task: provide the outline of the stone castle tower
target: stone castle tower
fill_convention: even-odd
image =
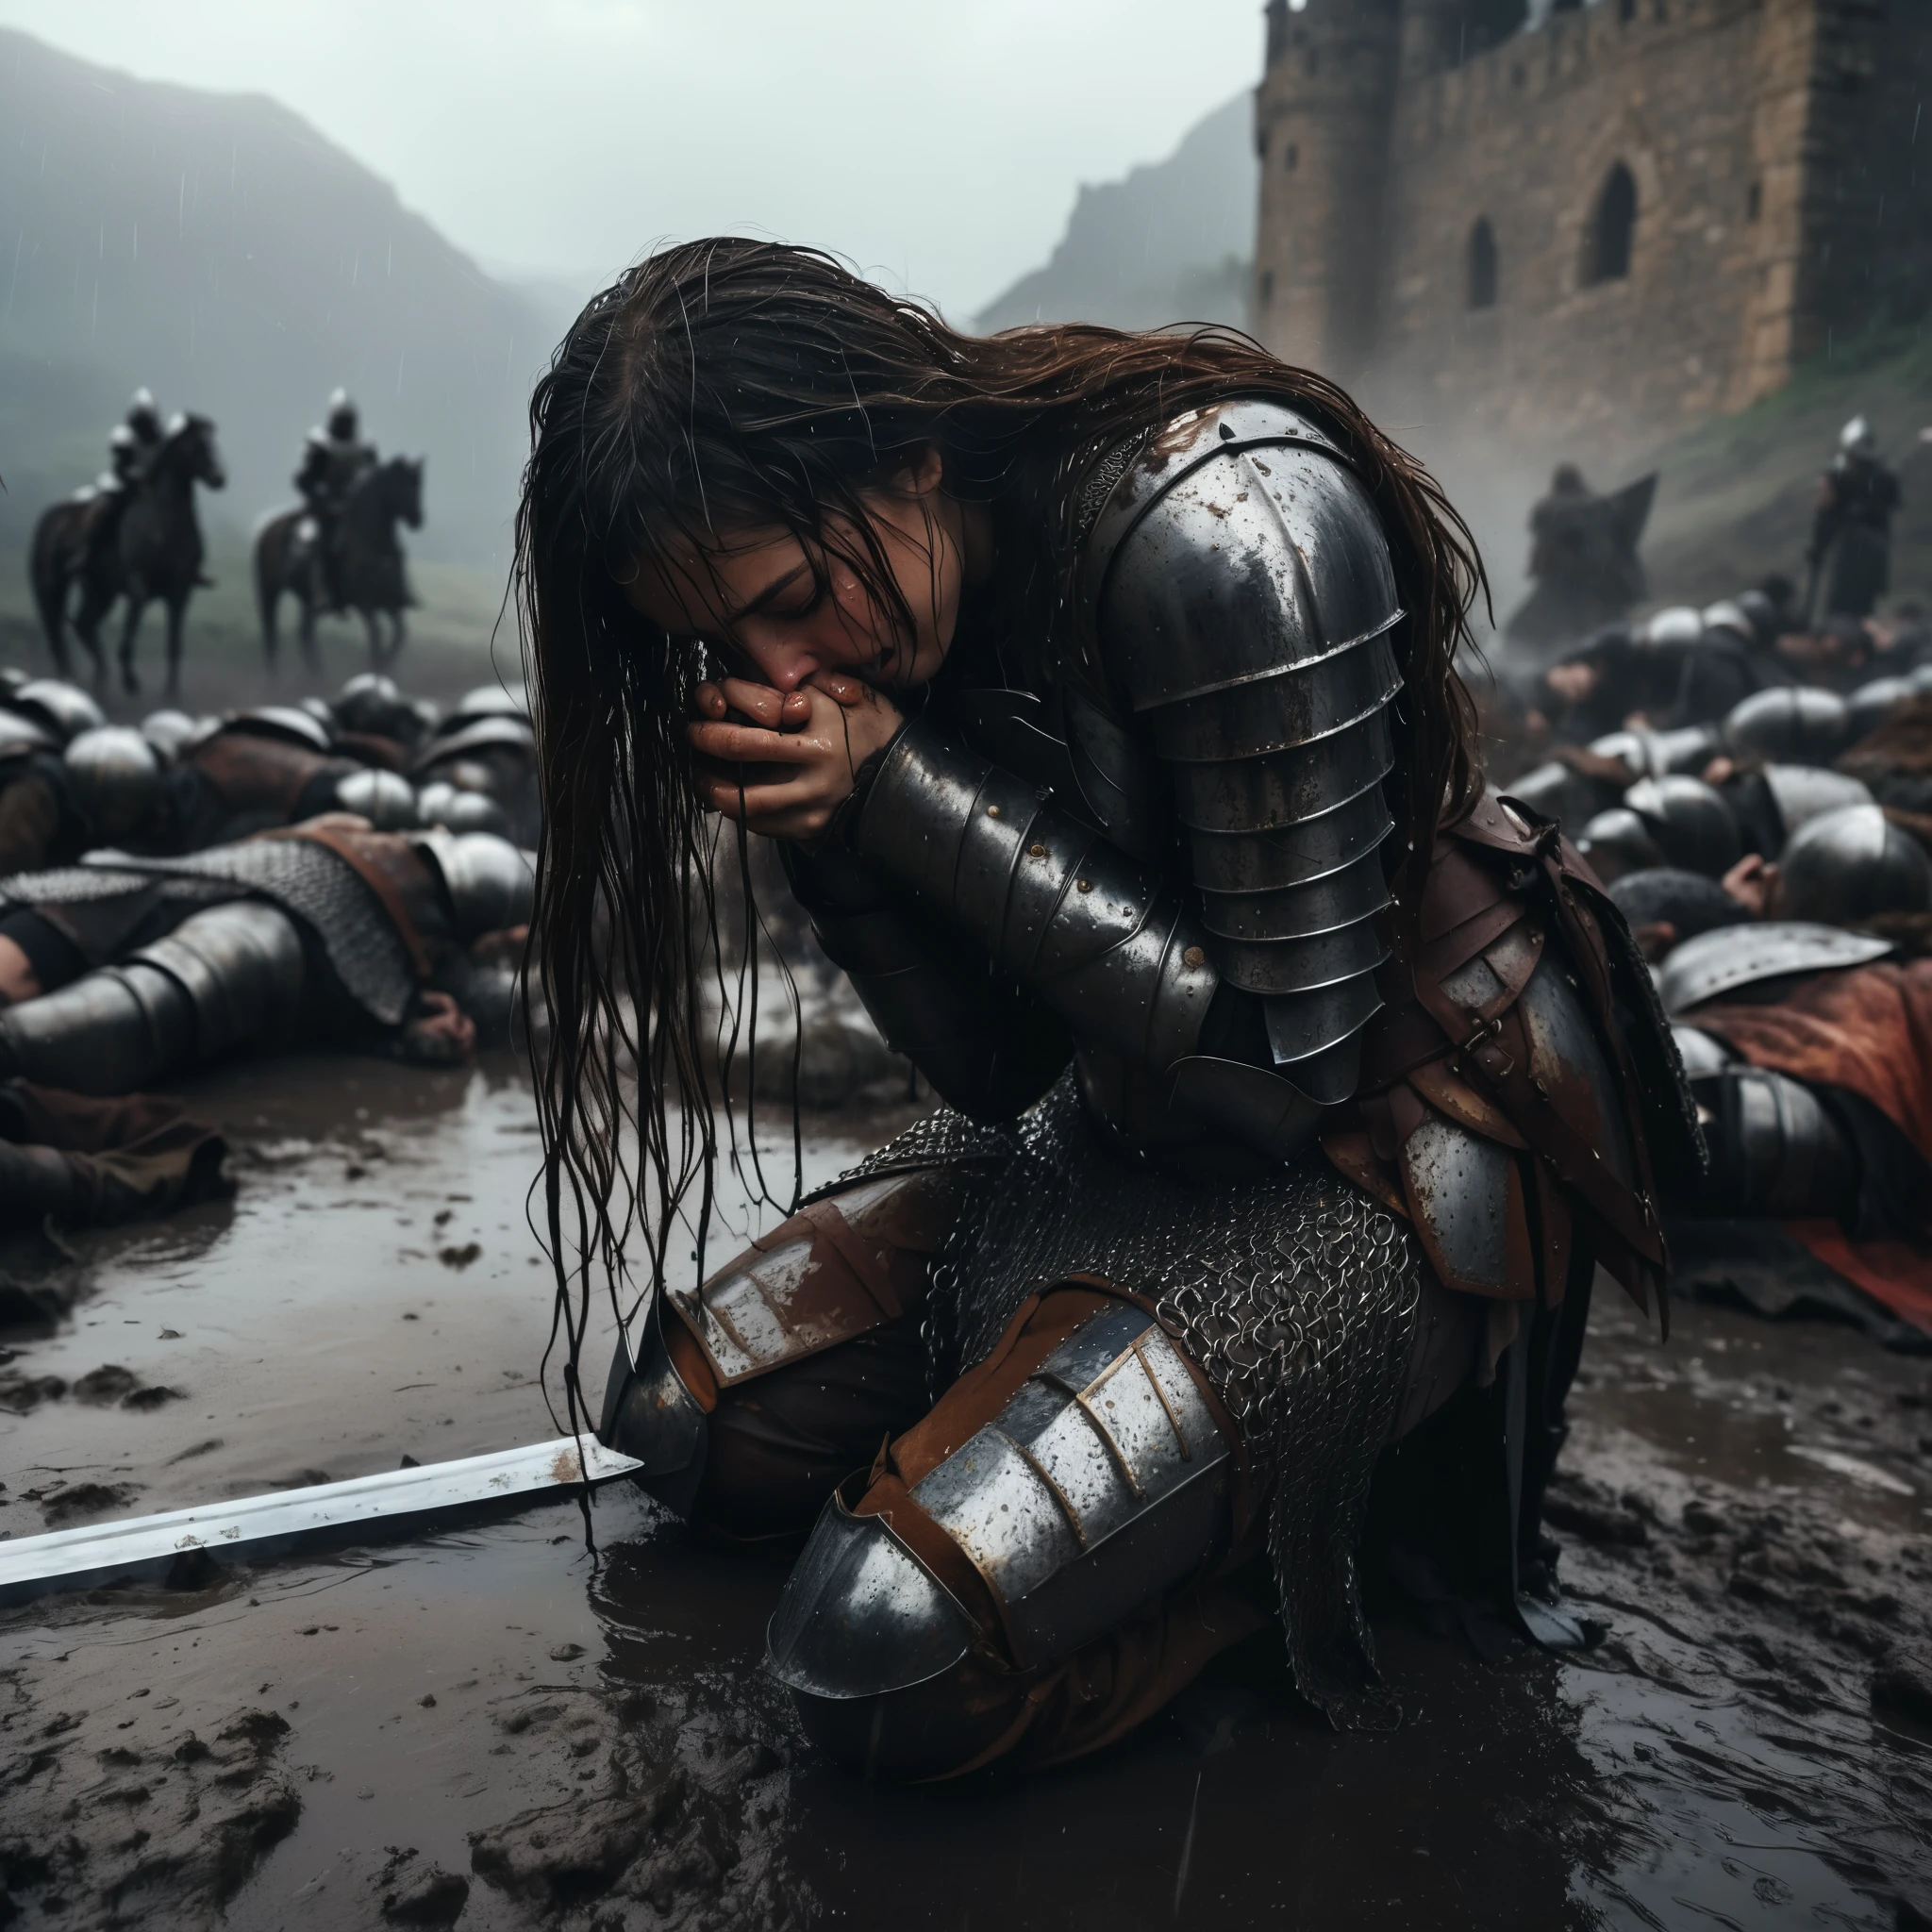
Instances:
[[[1782,386],[1800,362],[1874,329],[1919,322],[1932,300],[1932,0],[1268,0],[1266,70],[1255,102],[1261,180],[1253,310],[1257,333],[1276,352],[1351,384],[1395,419],[1468,422],[1524,447],[1587,433],[1593,447],[1623,450],[1702,417],[1740,408]]]

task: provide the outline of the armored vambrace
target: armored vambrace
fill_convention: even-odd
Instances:
[[[963,957],[950,935],[913,909],[869,867],[833,842],[812,854],[790,843],[780,847],[788,878],[827,958],[843,970],[889,1046],[909,1058],[947,1103],[975,1121],[1011,1119],[1041,1097],[1066,1065],[1073,1045],[1065,1024],[1032,993],[1013,982],[995,979],[975,958]]]
[[[984,947],[994,972],[1026,987],[1071,1026],[1088,1073],[1098,1049],[1161,1107],[1278,1155],[1357,1087],[1361,1031],[1381,1005],[1374,974],[1388,954],[1382,923],[1389,902],[1380,848],[1393,826],[1382,786],[1394,761],[1390,708],[1403,682],[1393,637],[1401,618],[1386,541],[1370,500],[1321,429],[1279,405],[1242,401],[1181,421],[1121,475],[1083,552],[1081,594],[1131,724],[1067,691],[1059,768],[1021,775],[920,720],[903,732],[880,766],[853,829],[854,850],[931,918]],[[1203,1027],[1216,994],[1257,1007],[1255,1065],[1203,1051]],[[1188,849],[1194,893],[1161,872],[1176,822]]]
[[[1198,927],[1184,915],[1178,892],[1160,891],[1153,874],[1073,817],[1047,804],[1039,790],[919,721],[904,730],[890,751],[865,800],[852,841],[858,856],[941,924],[979,942],[996,974],[1029,989],[1082,1040],[1097,1043],[1161,1082],[1193,1053],[1218,981]]]

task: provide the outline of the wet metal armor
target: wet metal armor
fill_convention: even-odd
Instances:
[[[1804,1220],[1837,1217],[1857,1191],[1857,1157],[1840,1125],[1808,1085],[1774,1070],[1734,1064],[1694,1080],[1693,1091],[1709,1118],[1706,1130],[1712,1156],[1712,1170],[1697,1199],[1702,1214]]]
[[[1131,1145],[1160,1145],[1219,1135],[1280,1159],[1310,1141],[1321,1108],[1353,1093],[1361,1029],[1380,1005],[1374,974],[1389,953],[1380,917],[1390,903],[1378,850],[1393,825],[1381,786],[1393,762],[1389,708],[1402,685],[1391,636],[1401,619],[1386,543],[1373,507],[1324,432],[1284,406],[1246,401],[1186,417],[1127,463],[1081,549],[1077,616],[1096,633],[1112,690],[1104,703],[1070,685],[1048,703],[1030,691],[974,691],[905,729],[881,763],[850,836],[853,854],[892,897],[984,949],[993,978],[1022,988],[1068,1027],[1088,1103]],[[1273,1067],[1249,1066],[1199,1052],[1202,1025],[1223,983],[1261,1000]],[[895,968],[834,918],[826,941],[862,992]],[[896,1045],[905,1036],[902,1013],[874,1011]]]
[[[292,1034],[300,1015],[307,974],[302,941],[289,914],[273,905],[240,899],[193,913],[172,932],[135,952],[125,963],[88,974],[68,986],[0,1012],[0,1046],[11,1070],[44,1085],[90,1094],[119,1094],[150,1085],[239,1045]]]
[[[1617,911],[1552,824],[1490,801],[1439,841],[1414,958],[1393,958],[1384,864],[1402,621],[1386,539],[1367,494],[1321,427],[1282,404],[1241,400],[1193,413],[1103,463],[1087,502],[1074,603],[1099,666],[1041,691],[941,688],[872,771],[843,841],[785,858],[795,891],[886,1036],[951,1103],[851,1174],[818,1206],[865,1213],[880,1179],[950,1173],[968,1190],[932,1270],[924,1336],[941,1383],[981,1362],[1030,1294],[1078,1279],[1127,1299],[1078,1329],[996,1420],[911,1486],[946,1544],[919,1554],[889,1524],[835,1498],[814,1532],[771,1630],[773,1663],[817,1731],[889,1770],[896,1736],[962,1719],[958,1673],[993,1653],[1011,1670],[1063,1659],[1225,1546],[1225,1519],[1206,1474],[1240,1456],[1258,1501],[1298,1686],[1341,1724],[1388,1723],[1354,1574],[1375,1458],[1404,1420],[1408,1385],[1454,1390],[1470,1376],[1484,1298],[1528,1305],[1510,1372],[1519,1417],[1528,1339],[1593,1255],[1647,1295],[1663,1260],[1641,1121],[1695,1146],[1695,1123],[1648,974]],[[713,1380],[761,1374],[887,1319],[877,1295],[841,1292],[814,1313],[797,1307],[820,1231],[792,1222],[757,1254],[652,1312],[653,1326],[613,1363],[603,1440],[647,1461],[658,1494],[687,1508],[703,1471],[705,1407],[674,1359],[688,1329]],[[1217,1000],[1258,1008],[1252,1060],[1202,1049]],[[958,1550],[993,1603],[991,1629],[943,1577]]]
[[[1226,1548],[1231,1516],[1230,1442],[1174,1343],[1144,1310],[1124,1302],[1094,1314],[1048,1357],[996,1417],[910,1488],[910,1502],[962,1555],[991,1596],[1013,1663],[1025,1670],[1064,1659]],[[880,1514],[851,1514],[835,1495],[791,1579],[770,1627],[770,1668],[795,1692],[808,1726],[835,1750],[867,1737],[878,1770],[935,1761],[931,1725],[970,1722],[971,1699],[940,1694],[983,1638],[974,1618]],[[962,1736],[954,1747],[963,1759],[975,1740]]]
[[[1672,951],[1659,974],[1659,992],[1664,1009],[1674,1019],[1712,999],[1790,975],[1867,965],[1894,952],[1890,941],[1807,920],[1749,922],[1712,929],[1682,942]]]

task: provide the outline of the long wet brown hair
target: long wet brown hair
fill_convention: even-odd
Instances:
[[[1477,791],[1473,708],[1452,664],[1481,575],[1472,539],[1434,481],[1333,386],[1225,328],[1142,335],[1086,325],[1027,327],[975,339],[815,251],[734,238],[668,247],[627,272],[583,311],[556,353],[531,401],[533,443],[516,525],[516,587],[545,806],[528,974],[551,1023],[538,1082],[544,1225],[558,1274],[557,1328],[570,1348],[564,1379],[573,1428],[584,1418],[576,1368],[593,1286],[660,1285],[680,1241],[701,1268],[713,1201],[720,1075],[702,991],[716,959],[715,825],[698,807],[683,732],[693,685],[713,662],[704,642],[654,628],[623,594],[641,558],[714,553],[731,533],[777,527],[851,568],[908,637],[912,623],[859,499],[936,446],[952,494],[991,505],[1001,538],[993,570],[1010,582],[1037,676],[1058,676],[1077,491],[1089,459],[1120,439],[1232,394],[1275,396],[1315,416],[1345,452],[1388,532],[1406,625],[1394,792],[1402,841],[1397,916],[1414,911],[1439,818],[1466,808]]]

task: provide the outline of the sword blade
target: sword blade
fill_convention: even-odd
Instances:
[[[402,1524],[511,1507],[603,1484],[638,1471],[642,1465],[585,1437],[581,1462],[575,1440],[566,1437],[539,1444],[0,1542],[0,1605],[53,1592],[174,1571],[181,1581],[206,1576],[208,1564],[244,1551],[253,1561],[308,1542],[361,1539],[373,1526],[391,1532]]]

